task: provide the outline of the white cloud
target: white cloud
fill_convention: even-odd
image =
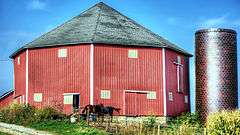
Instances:
[[[222,16],[217,18],[213,18],[206,20],[203,24],[203,25],[208,26],[212,26],[224,24],[227,22],[226,17],[227,16]]]
[[[47,5],[48,4],[44,2],[39,0],[32,0],[28,3],[27,7],[28,9],[35,10],[45,10]]]
[[[201,21],[200,20],[199,27],[219,27],[223,26],[227,27],[225,26],[230,27],[235,27],[240,25],[240,19],[229,19],[228,15],[222,15],[224,16],[214,17],[216,18],[211,18]]]

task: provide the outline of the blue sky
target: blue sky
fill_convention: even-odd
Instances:
[[[194,35],[195,31],[201,28],[219,27],[226,28],[230,28],[234,29],[239,33],[238,38],[238,43],[240,43],[240,0],[160,0],[102,0],[107,4],[146,27],[190,52],[194,55]],[[0,3],[0,80],[0,94],[13,88],[13,66],[9,56],[11,53],[20,47],[52,29],[82,12],[100,1],[98,0],[20,0],[1,0]],[[191,98],[192,110],[194,110],[194,102],[195,98],[194,91],[195,91],[194,58],[192,58],[190,67],[191,93]],[[240,68],[240,48],[238,44],[238,68]],[[239,70],[238,75],[240,81],[240,72]],[[238,80],[239,90],[240,88],[240,84]]]

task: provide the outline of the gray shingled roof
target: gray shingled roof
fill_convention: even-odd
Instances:
[[[169,48],[182,53],[188,56],[192,56],[191,54],[182,49],[170,42],[140,25],[131,19],[123,15],[114,9],[107,5],[102,2],[100,2],[79,15],[66,22],[58,27],[47,33],[43,35],[19,49],[10,56],[12,58],[24,49],[54,46],[65,45],[69,45],[83,43],[96,43],[117,44],[129,46],[139,46],[160,47],[164,47]]]

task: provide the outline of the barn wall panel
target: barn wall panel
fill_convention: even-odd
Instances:
[[[55,106],[60,109],[64,109],[64,112],[69,113],[72,109],[71,105],[63,105],[63,93],[80,93],[80,106],[85,106],[83,105],[89,104],[89,49],[90,45],[79,45],[77,46],[66,46],[47,48],[37,49],[33,49],[29,50],[29,103],[34,105],[38,107],[49,106]],[[67,49],[67,58],[58,58],[58,49]],[[42,102],[34,102],[34,93],[42,93],[42,98],[43,98]]]
[[[15,57],[13,61],[14,65],[14,78],[15,90],[15,94],[14,96],[16,97],[20,96],[25,95],[26,91],[26,51],[25,51],[21,53]],[[18,57],[20,57],[20,63],[18,66]]]
[[[146,108],[150,113],[158,115],[163,115],[163,105],[162,68],[162,52],[161,48],[151,48],[135,47],[111,46],[100,44],[102,45],[95,45],[94,53],[94,83],[95,87],[94,92],[94,99],[95,103],[102,103],[106,105],[110,105],[121,109],[120,113],[121,115],[125,114],[126,107],[124,109],[125,99],[124,95],[126,90],[153,91],[157,91],[156,92],[157,99],[146,102],[141,103],[141,108]],[[100,90],[111,90],[111,99],[100,99]],[[128,58],[128,49],[133,49],[138,50],[138,58]]]
[[[182,112],[186,112],[190,111],[190,97],[189,90],[190,92],[189,81],[189,57],[187,57],[174,51],[166,49],[166,88],[167,100],[167,115],[170,116],[176,116],[182,113]],[[181,58],[181,62],[183,66],[183,92],[181,93],[178,92],[177,85],[177,65],[173,62],[177,62],[177,56],[180,56]],[[169,92],[172,92],[173,94],[173,101],[169,101]],[[188,96],[188,103],[184,103],[184,96]]]
[[[12,92],[10,93],[1,99],[0,100],[0,109],[5,107],[12,103],[14,98],[13,95],[14,92]]]

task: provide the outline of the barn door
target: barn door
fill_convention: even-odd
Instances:
[[[147,94],[145,93],[137,93],[136,99],[137,98],[136,104],[137,108],[137,114],[140,115],[146,115],[145,112],[146,112],[148,108],[146,108],[147,104]]]
[[[146,111],[146,93],[129,92],[126,92],[125,95],[125,103],[126,115],[131,116],[146,115],[144,112]]]
[[[136,97],[136,93],[130,92],[132,93],[128,92],[125,94],[125,103],[126,115],[131,116],[135,116],[137,112],[136,109],[136,102],[137,98]]]

